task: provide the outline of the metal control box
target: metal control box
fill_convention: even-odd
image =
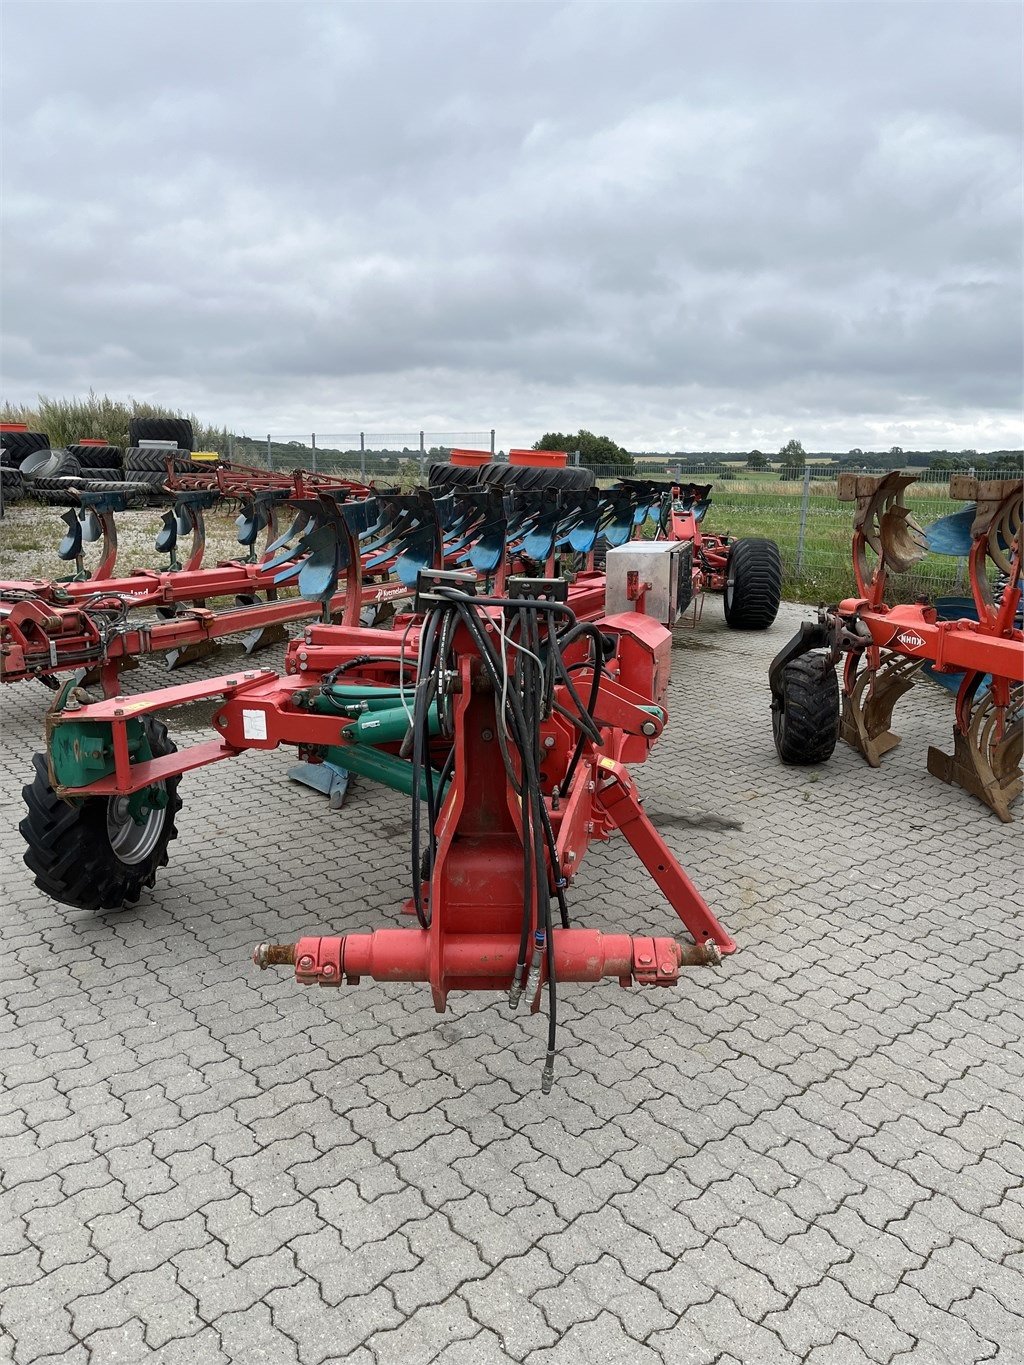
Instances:
[[[636,572],[638,590],[649,584],[642,602],[645,614],[671,629],[679,617],[679,604],[690,600],[689,583],[681,583],[681,575],[690,573],[690,556],[683,552],[690,548],[686,542],[662,541],[634,541],[608,550],[606,561],[606,611],[608,615],[634,611],[638,608],[636,597],[630,593],[630,572]]]

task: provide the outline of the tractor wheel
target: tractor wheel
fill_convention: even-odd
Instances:
[[[194,448],[194,436],[191,422],[186,419],[155,417],[136,417],[129,420],[128,447],[138,447],[142,440],[173,440],[181,450],[191,452]]]
[[[542,491],[551,490],[580,491],[594,486],[595,479],[592,471],[585,467],[570,466],[555,468],[513,465],[501,462],[480,467],[480,481],[493,484],[498,487],[520,489],[524,491]]]
[[[19,468],[2,465],[0,469],[0,480],[5,501],[12,502],[22,497],[24,492],[24,482]]]
[[[124,460],[124,468],[129,471],[156,472],[166,476],[168,458],[173,458],[173,468],[177,473],[209,472],[210,466],[192,460],[186,451],[146,447],[136,448],[126,449]]]
[[[774,741],[779,756],[784,763],[803,766],[823,763],[832,755],[838,739],[840,722],[840,699],[836,670],[828,655],[812,652],[792,660],[781,673],[781,697],[772,698],[772,717]]]
[[[444,462],[435,462],[430,465],[428,472],[428,484],[431,488],[440,487],[475,487],[480,481],[479,469],[483,466],[462,466]]]
[[[746,538],[735,541],[731,546],[724,597],[724,611],[727,624],[733,629],[762,630],[771,626],[776,618],[781,599],[782,581],[782,564],[780,552],[775,542],[762,538]]]
[[[177,834],[174,817],[182,804],[176,793],[180,777],[171,777],[157,786],[167,795],[166,804],[146,811],[141,822],[136,822],[128,809],[128,797],[88,797],[73,805],[58,797],[51,786],[45,754],[34,755],[35,779],[22,789],[28,812],[18,827],[28,846],[23,857],[40,889],[59,903],[90,911],[115,909],[136,903],[144,888],[153,887],[157,870],[168,862],[167,845]],[[142,719],[154,758],[176,751],[164,725],[149,716]]]
[[[40,450],[48,450],[50,446],[49,436],[44,433],[23,431],[2,431],[0,435],[0,446],[3,452],[3,463],[10,467],[19,467],[28,456]]]
[[[77,458],[82,469],[108,469],[121,466],[123,459],[123,453],[120,447],[109,445],[97,446],[78,444],[74,444],[68,447],[69,453]]]

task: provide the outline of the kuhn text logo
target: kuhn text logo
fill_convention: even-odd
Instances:
[[[925,645],[925,640],[921,637],[911,631],[903,631],[896,635],[895,640],[896,643],[908,649],[916,649]]]

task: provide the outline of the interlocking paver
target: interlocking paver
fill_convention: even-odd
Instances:
[[[949,699],[924,685],[896,713],[906,741],[875,774],[845,747],[816,772],[777,766],[766,720],[765,664],[802,612],[789,606],[768,636],[728,633],[712,600],[698,632],[678,632],[668,729],[637,779],[658,824],[741,945],[720,971],[692,973],[675,992],[620,991],[604,984],[563,991],[557,1086],[548,1098],[538,1089],[543,1023],[485,996],[454,997],[444,1017],[413,984],[310,993],[247,967],[250,944],[327,926],[360,929],[391,920],[405,892],[406,801],[358,780],[342,815],[284,780],[289,754],[250,755],[185,778],[179,837],[162,880],[132,911],[102,917],[63,911],[31,887],[14,827],[29,751],[38,746],[47,698],[28,686],[0,694],[0,849],[6,898],[0,913],[0,1356],[22,1365],[289,1365],[499,1365],[503,1362],[630,1365],[955,1365],[1024,1360],[1024,1041],[1024,992],[1013,835],[968,797],[926,776],[925,744],[947,741]],[[591,848],[573,893],[573,914],[596,927],[672,931],[659,899],[620,839]],[[148,664],[125,682],[134,691],[165,680]],[[712,765],[714,788],[694,785],[700,764]]]

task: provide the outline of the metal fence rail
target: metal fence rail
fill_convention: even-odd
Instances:
[[[479,449],[495,453],[495,430],[486,431],[377,433],[373,432],[338,433],[270,434],[262,438],[228,437],[228,458],[242,463],[255,464],[277,469],[308,468],[319,472],[360,474],[363,478],[390,472],[398,476],[405,470],[423,473],[430,461],[446,459],[453,448]]]
[[[854,592],[851,556],[854,503],[838,501],[835,472],[818,473],[809,465],[798,478],[782,479],[777,471],[760,473],[735,468],[693,463],[677,466],[681,480],[712,483],[711,504],[704,524],[708,530],[740,536],[764,536],[778,542],[783,558],[785,596],[806,601],[835,601]],[[899,595],[906,601],[923,594],[934,597],[960,593],[966,581],[966,561],[929,554],[898,580]],[[918,481],[907,488],[904,498],[914,520],[923,528],[965,506],[949,498],[949,472],[914,469]],[[596,470],[601,484],[614,482],[615,470]],[[859,471],[876,474],[892,472],[886,469]],[[665,478],[664,466],[660,466],[657,477]]]
[[[785,596],[806,601],[835,601],[854,591],[850,552],[854,505],[838,501],[835,471],[819,472],[809,464],[799,477],[782,479],[778,471],[751,471],[735,464],[681,461],[678,457],[669,460],[637,459],[630,474],[662,480],[671,477],[713,484],[712,503],[705,523],[708,530],[742,536],[761,535],[777,541],[783,557]],[[431,462],[447,459],[453,447],[483,450],[500,460],[493,429],[480,431],[444,432],[439,431],[272,434],[262,438],[231,438],[230,459],[281,469],[303,468],[411,485],[423,479]],[[923,593],[933,597],[960,593],[966,580],[966,561],[929,554],[901,579],[898,590],[905,601]],[[920,469],[905,496],[913,517],[923,527],[963,506],[949,499],[949,473]],[[594,471],[600,485],[609,486],[625,472],[617,466],[599,466]],[[579,458],[570,451],[570,464]],[[880,474],[890,470],[862,470]]]

